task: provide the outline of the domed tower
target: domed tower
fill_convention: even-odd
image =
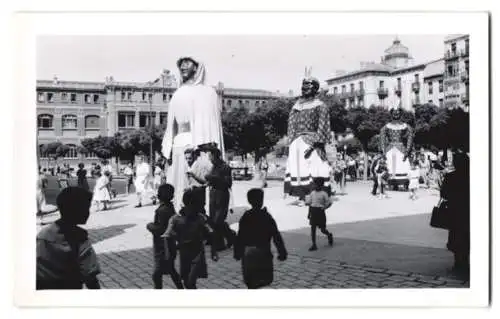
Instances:
[[[385,50],[385,54],[382,59],[382,63],[386,65],[390,66],[394,68],[401,68],[409,65],[410,61],[412,58],[409,53],[409,49],[406,46],[402,45],[400,40],[396,37],[393,42],[393,43],[389,48]]]

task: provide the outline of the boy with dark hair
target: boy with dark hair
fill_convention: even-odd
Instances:
[[[264,193],[262,189],[255,188],[248,191],[247,198],[252,208],[244,213],[239,222],[239,227],[234,248],[234,259],[242,261],[243,280],[249,289],[255,289],[270,285],[273,280],[273,257],[270,242],[272,238],[278,251],[278,260],[283,261],[287,259],[287,252],[282,238],[274,219],[267,211],[263,204]]]
[[[178,242],[180,257],[180,267],[181,277],[184,283],[185,289],[196,289],[196,282],[198,278],[207,278],[208,276],[204,240],[208,234],[214,233],[208,224],[206,216],[203,212],[199,198],[193,190],[186,190],[183,196],[183,202],[185,206],[180,210],[179,215],[176,215],[171,218],[164,236],[167,238],[174,239]],[[218,256],[212,239],[211,256],[213,261],[218,261]]]
[[[99,289],[100,287],[97,276],[100,272],[96,254],[91,245],[87,231],[77,226],[87,222],[93,194],[79,187],[67,187],[61,191],[57,198],[57,205],[60,212],[61,218],[43,229],[38,233],[36,246],[37,256],[37,262],[36,289],[81,289],[84,283],[88,289]]]
[[[174,194],[174,187],[169,184],[164,184],[159,187],[157,196],[160,202],[160,206],[155,211],[154,222],[147,224],[147,228],[153,235],[153,248],[155,265],[152,277],[153,279],[155,289],[162,289],[163,285],[162,276],[165,274],[170,274],[171,278],[178,289],[183,289],[183,287],[181,279],[175,268],[176,250],[175,240],[161,237],[166,231],[169,221],[175,214],[175,210],[172,201]]]
[[[309,251],[313,251],[317,250],[316,241],[316,228],[319,228],[323,234],[327,236],[329,245],[332,246],[333,244],[333,235],[326,228],[326,217],[325,210],[331,206],[332,202],[326,191],[323,190],[324,178],[318,177],[313,179],[314,190],[312,191],[310,195],[306,196],[306,203],[309,207],[308,220],[309,218],[311,229],[311,233],[312,245],[309,249]]]

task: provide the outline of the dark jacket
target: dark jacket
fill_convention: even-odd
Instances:
[[[155,243],[161,241],[161,237],[165,232],[167,228],[170,218],[176,214],[175,209],[172,203],[168,202],[169,203],[162,203],[155,211],[154,222],[147,225],[147,229],[153,234],[153,239]]]

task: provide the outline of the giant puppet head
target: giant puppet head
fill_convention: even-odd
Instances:
[[[191,57],[182,57],[178,59],[177,64],[181,77],[181,84],[204,84],[205,78],[205,69],[203,63],[200,62]]]

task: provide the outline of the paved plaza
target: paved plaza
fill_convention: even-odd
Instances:
[[[411,201],[407,192],[389,192],[389,198],[381,199],[370,194],[371,182],[348,183],[346,195],[337,196],[333,205],[327,211],[328,229],[334,233],[335,245],[329,248],[326,240],[318,231],[318,251],[309,252],[310,241],[307,208],[291,205],[293,198],[283,198],[282,182],[273,182],[265,190],[265,205],[276,220],[289,252],[289,259],[284,262],[275,261],[275,272],[274,283],[268,288],[409,288],[434,287],[441,288],[468,287],[469,283],[452,275],[449,270],[453,263],[453,256],[445,247],[447,239],[447,231],[431,228],[429,224],[430,212],[439,199],[437,190],[419,189],[419,200]],[[98,276],[103,288],[153,289],[151,278],[153,263],[151,234],[146,230],[146,224],[152,221],[155,207],[147,204],[141,208],[134,208],[136,197],[120,195],[114,202],[111,210],[92,213],[86,226],[101,264],[102,274]],[[198,288],[245,288],[242,281],[241,264],[232,258],[232,249],[219,253],[220,259],[216,264],[207,258],[209,278],[198,280]],[[238,221],[247,206],[246,191],[256,186],[256,182],[235,182],[233,189],[235,213],[227,217],[231,227],[236,230]],[[171,280],[165,275],[164,288],[174,288]],[[46,216],[44,222],[54,220],[58,216]]]

